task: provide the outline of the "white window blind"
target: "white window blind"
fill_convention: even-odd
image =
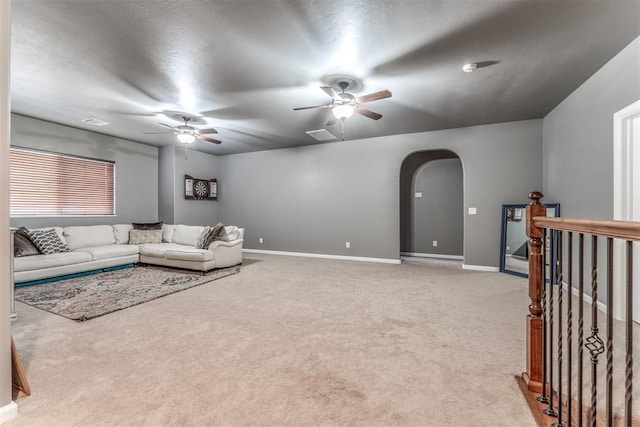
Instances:
[[[70,216],[93,215],[115,215],[114,188],[115,164],[111,162],[15,148],[10,148],[10,216]]]

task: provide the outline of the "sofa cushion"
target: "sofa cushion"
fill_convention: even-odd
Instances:
[[[162,243],[162,230],[158,229],[154,230],[145,230],[131,229],[129,235],[129,243],[132,245],[137,245],[149,243]]]
[[[175,229],[175,225],[169,224],[163,224],[162,229],[162,242],[169,243],[173,242],[172,241],[173,234]]]
[[[239,238],[239,231],[237,226],[226,226],[224,227],[226,235],[225,238],[221,238],[217,240],[230,241],[231,241],[235,240]]]
[[[29,232],[25,227],[21,227],[15,231],[14,236],[14,255],[15,257],[35,255],[40,254],[39,250],[30,239]]]
[[[43,230],[30,230],[29,235],[30,239],[43,254],[51,254],[61,252],[67,252],[70,250],[63,240],[59,236],[54,229],[47,229]]]
[[[173,243],[158,243],[156,244],[144,244],[139,246],[139,254],[159,258],[164,258],[166,250],[178,250],[183,249],[188,247],[186,246]]]
[[[214,259],[214,255],[212,251],[201,249],[193,248],[189,247],[184,249],[176,250],[167,250],[165,253],[165,259],[171,259],[189,261],[196,261],[200,262],[211,261]]]
[[[71,252],[62,252],[50,254],[45,254],[14,258],[14,271],[20,271],[35,270],[89,262],[93,260],[90,254],[78,251]]]
[[[129,244],[129,233],[132,228],[132,224],[115,224],[112,225],[114,236],[116,240],[116,244]]]
[[[205,249],[198,249],[188,245],[182,245],[174,243],[164,243],[160,244],[145,244],[140,246],[140,254],[146,256],[158,258],[193,261],[210,261],[214,259],[214,255],[212,251]]]
[[[175,226],[175,229],[173,234],[172,241],[174,243],[196,247],[199,237],[201,233],[204,228],[203,226],[189,226],[180,224]]]
[[[133,229],[140,230],[158,230],[162,229],[163,222],[161,220],[160,222],[150,223],[132,223],[132,225]]]
[[[139,253],[139,248],[137,245],[122,244],[118,245],[112,245],[93,247],[83,248],[76,250],[79,252],[84,252],[90,254],[93,260],[98,260],[114,258],[131,255],[135,255]]]
[[[65,227],[63,234],[66,240],[68,247],[73,250],[85,247],[91,247],[108,245],[116,243],[112,225],[94,225],[92,226],[75,226]]]

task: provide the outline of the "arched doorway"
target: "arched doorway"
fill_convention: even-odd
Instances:
[[[439,258],[457,260],[463,260],[464,226],[464,211],[463,172],[461,160],[454,152],[447,150],[427,150],[410,154],[403,161],[400,173],[400,257]]]

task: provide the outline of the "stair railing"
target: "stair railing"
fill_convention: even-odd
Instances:
[[[588,220],[546,217],[546,206],[539,201],[543,196],[539,191],[529,194],[531,202],[526,209],[526,230],[530,245],[529,260],[529,313],[527,317],[527,369],[523,376],[529,391],[539,394],[538,401],[545,405],[543,413],[554,419],[553,426],[614,425],[633,426],[633,332],[634,328],[633,311],[633,273],[640,265],[634,265],[633,242],[640,242],[640,222]],[[614,304],[623,304],[624,319],[614,328],[613,311]],[[613,263],[614,256],[624,257],[624,272],[614,277]],[[614,388],[614,360],[621,361],[615,369],[624,368],[624,384],[616,383]],[[614,301],[614,279],[623,286],[622,301]],[[605,262],[600,264],[598,245],[605,242]],[[589,294],[585,296],[585,270],[590,273]],[[614,391],[624,390],[623,402],[615,401]],[[590,243],[590,263],[585,263],[586,247],[585,240]],[[606,312],[602,313],[598,306],[603,304],[599,295],[606,295]],[[603,335],[599,322],[599,317],[604,314],[606,321]],[[624,343],[614,349],[614,329],[618,340]],[[614,255],[614,241],[621,242],[620,249]],[[599,369],[603,352],[605,356],[604,372]],[[585,312],[585,305],[591,299],[591,308]],[[599,382],[603,382],[605,390],[598,389]],[[585,361],[585,349],[590,357]],[[556,263],[548,263],[548,257]]]

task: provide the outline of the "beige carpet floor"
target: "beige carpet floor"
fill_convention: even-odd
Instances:
[[[479,272],[415,263],[395,265],[247,254],[241,273],[81,323],[17,303],[18,319],[11,327],[33,394],[18,399],[19,415],[6,426],[388,426],[535,426],[533,419],[513,377],[525,370],[525,316],[528,304],[526,280],[505,274]]]

